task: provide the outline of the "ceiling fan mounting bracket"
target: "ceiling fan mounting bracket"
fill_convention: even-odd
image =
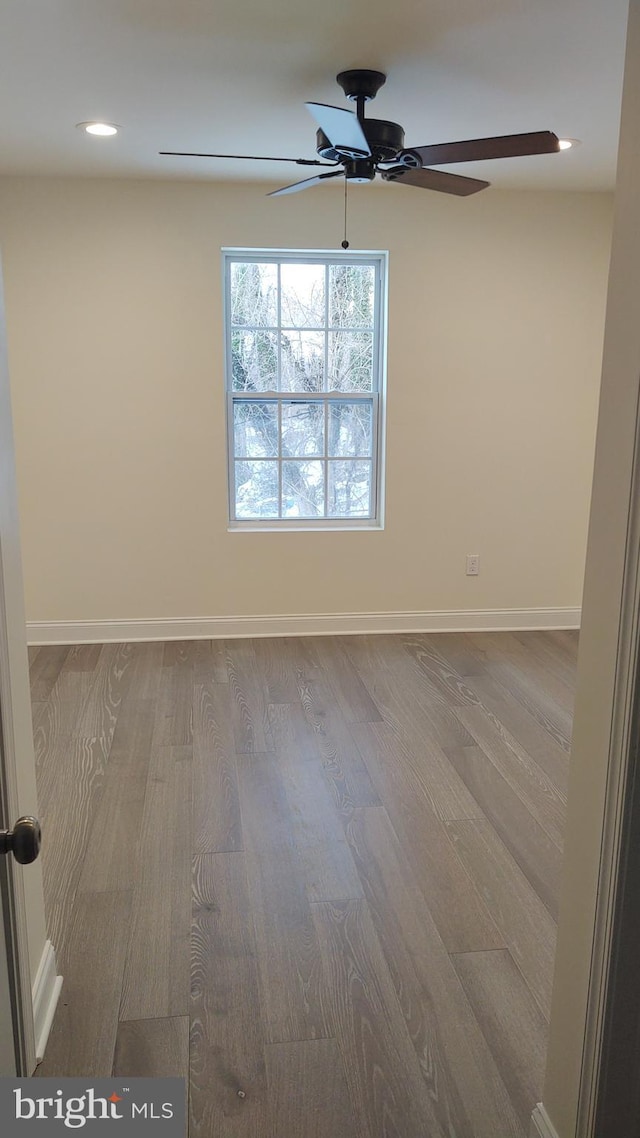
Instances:
[[[336,77],[337,82],[342,88],[347,98],[354,101],[362,100],[366,102],[372,100],[386,81],[386,75],[378,71],[366,69],[351,69],[340,72]]]

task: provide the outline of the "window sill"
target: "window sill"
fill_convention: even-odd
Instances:
[[[255,533],[282,533],[303,532],[307,533],[314,532],[319,533],[334,532],[383,532],[384,524],[371,522],[362,524],[347,523],[347,524],[310,525],[303,522],[299,523],[279,524],[255,524],[249,523],[233,524],[227,525],[227,533],[240,533],[244,532]]]

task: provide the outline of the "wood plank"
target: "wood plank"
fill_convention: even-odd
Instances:
[[[460,821],[446,824],[450,839],[467,870],[481,892],[495,922],[504,938],[504,943],[520,970],[545,1019],[549,1020],[556,933],[555,923],[513,859],[488,822],[474,821]]]
[[[266,1138],[333,1138],[348,1138],[368,1133],[357,1123],[349,1098],[342,1060],[335,1040],[321,1039],[267,1045],[265,1050],[267,1076],[269,1121],[264,1132]]]
[[[129,680],[129,671],[132,658],[132,644],[108,644],[103,647],[94,671],[94,680],[84,704],[74,733],[82,737],[92,737],[104,740],[105,755],[108,755],[116,724],[117,717]]]
[[[507,950],[456,955],[451,958],[461,980],[486,1040],[504,1080],[525,1132],[527,1132],[532,1111],[542,1097],[548,1030],[545,1020]]]
[[[557,919],[562,861],[562,853],[537,822],[528,809],[480,747],[452,749],[448,756],[481,809],[552,916]]]
[[[356,742],[342,714],[336,705],[330,688],[322,678],[301,682],[299,689],[301,702],[307,721],[313,731],[327,780],[336,805],[343,818],[348,818],[353,808],[358,806],[379,805],[379,800]]]
[[[148,642],[132,644],[132,654],[129,675],[129,685],[123,701],[123,707],[128,698],[136,700],[152,699],[158,702],[162,672],[165,645],[160,642]]]
[[[322,669],[317,652],[318,638],[294,636],[280,639],[294,664],[298,681],[309,681],[320,676]]]
[[[298,692],[298,665],[294,641],[290,638],[284,639],[260,638],[252,642],[259,677],[265,692],[268,704],[276,704],[297,703],[299,699]]]
[[[341,644],[358,673],[376,670],[382,663],[386,671],[394,671],[398,668],[406,667],[408,661],[406,652],[401,635],[395,634],[381,636],[375,633],[360,635],[346,635],[339,638]]]
[[[198,856],[194,861],[191,963],[190,1136],[197,1138],[255,1138],[263,1134],[267,1105],[264,1047],[260,1016],[255,944],[243,853],[235,853]]]
[[[533,659],[537,675],[541,670],[546,674],[549,670],[560,683],[559,690],[563,692],[562,703],[571,710],[573,706],[573,690],[575,686],[576,658],[568,658],[564,652],[559,652],[549,636],[540,631],[530,631],[528,632],[514,632],[514,639],[526,654],[527,659]]]
[[[163,661],[160,676],[154,744],[159,747],[168,746],[190,746],[192,742],[192,708],[194,669],[194,656],[193,643],[177,641],[164,644]]]
[[[392,1135],[396,1138],[442,1138],[447,1133],[440,1124],[429,1089],[423,1077],[366,902],[348,901],[336,903],[321,903],[313,906],[313,913],[328,981],[327,996],[344,1064],[347,1082],[356,1118],[370,1135]]]
[[[122,1022],[118,1024],[112,1075],[126,1077],[184,1077],[188,1088],[189,1068],[189,1016],[182,1017],[161,1018]]]
[[[445,1133],[487,1138],[521,1133],[504,1084],[427,907],[418,888],[412,860],[406,857],[383,809],[357,810],[349,826],[349,838],[366,891],[367,900],[397,995],[439,1123]]]
[[[414,635],[403,635],[401,641],[406,652],[415,664],[417,668],[429,681],[430,686],[438,692],[443,699],[453,706],[478,703],[472,685],[452,666],[449,660],[439,651],[439,637],[435,635]]]
[[[317,941],[305,888],[303,869],[293,835],[290,814],[276,755],[239,756],[239,787],[245,845],[248,888],[253,917],[258,957],[261,1003],[266,1042],[332,1037],[322,1003],[324,981]]]
[[[382,644],[388,637],[363,636],[352,638],[349,644],[349,654],[356,664],[358,672],[376,703],[385,722],[399,735],[410,733],[418,737],[427,736],[443,748],[455,745],[469,745],[472,741],[454,713],[455,707],[449,698],[443,695],[405,650],[401,637],[390,637],[391,645]]]
[[[163,666],[169,668],[185,665],[193,667],[195,659],[197,653],[198,641],[190,639],[183,640],[174,640],[166,641],[163,646]]]
[[[554,630],[547,633],[547,638],[550,644],[552,644],[556,650],[560,650],[564,655],[573,665],[573,684],[575,684],[575,676],[577,664],[579,641],[579,630]]]
[[[562,800],[566,800],[568,786],[569,754],[553,735],[546,731],[536,719],[496,681],[486,674],[473,679],[473,689],[479,704],[484,708],[492,722],[501,725],[501,729],[509,734],[550,778]]]
[[[41,768],[46,757],[48,768],[53,764],[47,757],[55,752],[61,752],[70,737],[82,738],[79,727],[85,704],[95,682],[95,664],[89,668],[89,663],[94,660],[96,654],[73,656],[75,649],[69,649],[69,654],[63,665],[40,714],[34,724],[34,746],[37,771]],[[80,648],[93,649],[97,646],[80,646]]]
[[[46,701],[36,701],[32,698],[30,702],[32,722],[32,727],[34,742],[34,757],[36,756],[35,739],[37,728],[47,706]]]
[[[90,674],[94,673],[98,665],[104,649],[107,645],[96,643],[92,644],[82,644],[69,647],[66,659],[66,670],[70,672],[86,672]]]
[[[211,682],[220,683],[228,683],[228,672],[226,658],[226,648],[225,641],[221,639],[215,640],[199,640],[194,647],[194,682],[204,684]]]
[[[68,947],[58,964],[64,974],[64,984],[43,1063],[37,1068],[36,1075],[44,1077],[63,1076],[108,1077],[112,1072],[118,1017],[118,1011],[131,898],[129,891],[108,893],[85,894],[77,899],[72,926],[68,933]]]
[[[142,821],[154,724],[155,712],[152,700],[129,701],[119,717],[100,796],[93,813],[78,885],[81,892],[95,892],[131,889],[134,883],[136,862],[142,829]],[[71,818],[68,824],[75,825]]]
[[[95,649],[102,646],[89,645],[79,647],[93,650],[89,656],[71,649],[47,700],[34,724],[34,746],[40,798],[45,802],[49,800],[49,787],[47,780],[57,779],[60,764],[66,765],[65,754],[71,749],[69,740],[95,739],[94,747],[102,748],[104,760],[108,757],[122,697],[127,682],[126,675],[130,656],[129,645],[107,645],[96,655]]]
[[[160,747],[152,750],[150,760],[133,889],[131,922],[126,955],[120,1016],[122,1020],[171,1017],[189,1014],[189,965],[191,854],[191,748]]]
[[[102,740],[70,738],[60,741],[60,746],[49,756],[50,768],[41,812],[43,880],[48,934],[59,952],[63,949],[69,934],[79,881],[83,868],[95,811],[101,795],[105,776],[106,762]]]
[[[484,670],[504,687],[541,725],[566,750],[570,750],[573,702],[573,695],[564,684],[560,684],[545,668],[533,666],[530,653],[509,634],[490,634],[474,633],[465,635],[472,650],[478,654],[484,663]]]
[[[243,843],[237,780],[237,773],[231,719],[231,697],[228,684],[221,684],[208,680],[196,682],[193,699],[193,849],[195,853],[223,852],[242,849]]]
[[[514,668],[508,663],[496,663],[491,667],[490,674],[508,693],[510,697],[516,699],[557,743],[569,755],[571,748],[572,714],[569,710],[560,708],[548,694],[543,684],[534,688],[531,684],[524,680],[520,671]]]
[[[457,708],[457,714],[474,739],[529,810],[538,823],[558,848],[562,848],[565,817],[565,801],[549,777],[496,718],[490,716],[480,707]]]
[[[550,777],[565,798],[568,778],[568,756],[566,751],[549,732],[544,729],[519,702],[508,695],[505,689],[487,673],[486,668],[465,679],[438,650],[438,637],[404,637],[407,650],[443,696],[454,706],[482,706],[489,716],[514,736],[527,752]],[[525,633],[524,638],[533,634]]]
[[[274,749],[269,729],[268,708],[268,699],[258,674],[254,644],[247,640],[226,641],[226,655],[230,689],[232,696],[232,718],[236,752],[241,753],[263,753]]]
[[[69,648],[66,644],[61,646],[44,646],[34,650],[30,649],[29,658],[30,662],[29,673],[31,696],[32,702],[43,702],[47,700],[64,664],[69,652]]]
[[[464,634],[439,632],[434,634],[425,635],[423,639],[436,647],[438,654],[446,660],[460,678],[464,680],[484,673],[485,667],[484,661],[480,659],[479,654],[474,652],[466,641]]]
[[[362,896],[362,888],[337,811],[331,796],[315,744],[314,734],[309,727],[300,706],[281,704],[270,707],[271,732],[277,756],[276,763],[284,788],[293,840],[297,849],[308,898],[312,901],[348,899]]]
[[[419,885],[448,951],[470,951],[504,946],[504,941],[479,894],[450,844],[444,823],[433,814],[424,796],[416,795],[415,785],[398,765],[391,761],[386,750],[381,748],[377,736],[371,725],[360,724],[351,728],[358,743],[379,794],[406,855],[414,865]]]
[[[326,681],[330,688],[335,702],[347,723],[379,721],[382,717],[375,700],[367,688],[347,650],[348,638],[332,637],[319,637],[312,640],[313,648]]]
[[[482,810],[447,756],[432,739],[408,734],[398,734],[385,723],[367,726],[366,732],[370,747],[365,753],[365,760],[382,800],[391,782],[405,784],[403,791],[405,796],[414,796],[420,802],[424,802],[438,819],[447,820],[482,816]]]

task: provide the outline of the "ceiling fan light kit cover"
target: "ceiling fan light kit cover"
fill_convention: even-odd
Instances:
[[[306,106],[316,123],[316,149],[319,159],[285,159],[244,155],[200,154],[166,151],[160,154],[187,157],[238,158],[260,161],[288,161],[303,166],[325,167],[323,172],[273,191],[267,196],[282,196],[308,189],[334,178],[344,177],[347,183],[368,183],[379,173],[383,180],[458,196],[469,196],[490,186],[490,182],[432,168],[441,165],[552,153],[561,150],[559,138],[552,131],[541,131],[406,148],[403,129],[398,123],[365,117],[365,104],[373,99],[386,80],[385,73],[373,70],[353,69],[340,72],[336,78],[347,98],[356,103],[355,111],[308,101]]]

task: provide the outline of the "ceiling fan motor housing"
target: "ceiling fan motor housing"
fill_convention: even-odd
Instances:
[[[386,120],[370,119],[363,119],[361,125],[371,151],[371,155],[376,163],[382,163],[395,161],[404,149],[404,130],[400,125]],[[323,158],[329,161],[342,161],[353,156],[334,147],[322,130],[317,130],[316,135],[317,153]]]

